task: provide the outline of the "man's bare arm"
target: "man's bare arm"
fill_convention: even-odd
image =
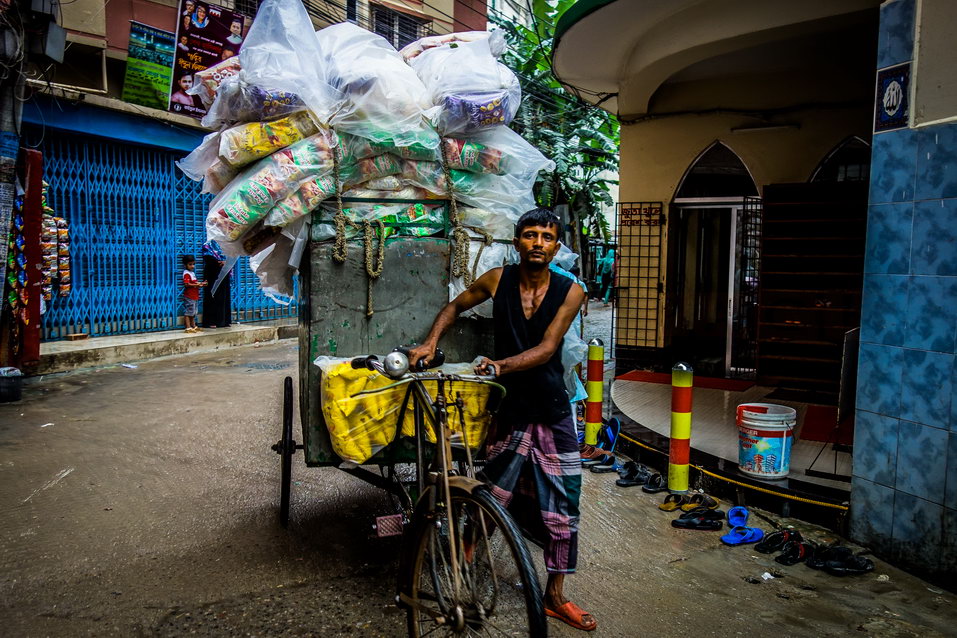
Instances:
[[[547,362],[559,348],[563,338],[581,307],[585,299],[585,295],[580,286],[574,284],[570,288],[562,305],[546,331],[540,344],[511,357],[497,361],[485,359],[480,363],[476,370],[479,374],[486,373],[489,364],[495,367],[495,373],[499,375],[521,371],[536,367]]]
[[[480,276],[473,284],[440,310],[435,319],[427,337],[422,344],[410,350],[410,364],[414,366],[419,359],[424,359],[427,363],[431,360],[440,339],[452,325],[460,314],[492,297],[496,290],[501,276],[502,268],[495,268]]]

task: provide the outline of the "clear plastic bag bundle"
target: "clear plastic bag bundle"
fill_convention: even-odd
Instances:
[[[268,122],[252,122],[235,126],[223,131],[220,136],[219,157],[233,168],[239,168],[317,133],[320,129],[307,111],[303,110],[280,119]]]
[[[469,42],[482,39],[488,39],[491,53],[495,58],[499,58],[504,52],[506,45],[504,34],[500,30],[490,31],[471,31],[437,35],[424,37],[402,48],[400,52],[404,59],[408,62],[426,50],[455,42]]]
[[[446,44],[425,50],[408,62],[427,88],[431,102],[439,109],[430,113],[432,121],[442,135],[468,135],[488,128],[510,124],[521,102],[521,89],[517,77],[492,54],[488,37],[472,41]]]
[[[452,138],[443,138],[444,148],[450,168],[460,169],[472,172],[503,175],[507,174],[522,184],[528,189],[532,189],[540,172],[553,172],[556,165],[520,135],[508,127],[501,126],[471,134],[466,141]],[[462,148],[458,155],[450,155],[449,151]]]
[[[423,120],[423,111],[431,106],[427,92],[416,74],[404,61],[402,57],[384,38],[348,22],[343,22],[322,29],[316,33],[316,39],[322,52],[322,66],[327,67],[334,87],[341,93],[344,103],[331,122],[338,130],[376,141],[390,140],[394,145],[402,147],[415,146],[438,149],[439,137]]]
[[[340,136],[343,157],[346,161],[362,159],[386,153],[405,159],[438,161],[440,157],[440,150],[436,147],[429,146],[419,143],[412,143],[401,147],[387,131],[371,131],[372,137],[363,137],[343,132]]]
[[[218,88],[230,78],[237,76],[243,67],[240,58],[232,57],[225,60],[194,74],[193,85],[185,92],[190,95],[198,95],[206,108],[210,107],[215,100]]]
[[[386,230],[386,236],[401,235],[422,237],[436,234],[444,230],[443,204],[416,203],[412,204],[380,203],[372,202],[366,203],[350,202],[342,208],[344,215],[353,222],[370,221],[381,221],[389,225]],[[328,203],[322,207],[317,224],[329,226],[325,232],[329,233],[332,228],[332,220],[337,211],[334,205]],[[347,224],[345,231],[346,239],[353,239],[360,231]],[[314,231],[313,239],[317,238]]]
[[[334,133],[324,128],[322,131],[285,149],[278,151],[254,164],[230,183],[229,187],[223,190],[211,204],[206,225],[208,238],[223,242],[232,242],[238,239],[257,222],[265,217],[276,204],[297,190],[301,182],[329,174],[333,167],[333,151],[336,141]]]
[[[456,170],[450,170],[455,198],[471,206],[497,212],[515,220],[523,213],[535,207],[535,202],[531,189],[524,180],[512,175],[479,174]],[[402,171],[399,176],[408,183],[427,190],[441,197],[445,197],[448,191],[444,170],[439,162],[423,162],[407,160],[402,163]]]
[[[250,258],[250,267],[259,279],[261,289],[274,300],[287,305],[294,294],[294,286],[293,275],[297,272],[302,249],[308,236],[308,225],[306,219],[300,219],[278,232],[273,234],[270,240],[264,243],[262,249]]]
[[[301,2],[285,0],[264,0],[259,6],[254,22],[247,35],[239,55],[243,67],[239,79],[247,85],[259,87],[269,96],[290,95],[305,103],[320,123],[327,124],[341,103],[342,95],[329,84],[329,69],[323,62],[309,15]],[[238,114],[231,119],[240,122]]]
[[[298,94],[276,89],[265,88],[246,82],[235,76],[226,79],[217,90],[216,98],[200,123],[207,128],[216,128],[232,122],[244,122],[267,121],[283,117],[306,108],[306,104]]]
[[[200,145],[184,158],[175,163],[189,178],[198,181],[203,180],[202,192],[215,194],[221,191],[236,175],[237,171],[224,162],[219,156],[220,139],[221,135],[219,131],[206,135]]]

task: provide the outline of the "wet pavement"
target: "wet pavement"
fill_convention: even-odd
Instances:
[[[291,520],[288,530],[277,525],[279,461],[269,447],[279,436],[282,377],[296,374],[294,341],[217,352],[47,377],[26,385],[22,402],[0,405],[0,624],[4,636],[405,636],[404,617],[392,603],[398,540],[371,538],[373,516],[392,512],[383,492],[332,468],[305,468],[301,456],[294,457]],[[866,576],[839,578],[798,565],[785,567],[747,547],[723,547],[716,533],[672,529],[670,515],[656,509],[661,497],[614,485],[615,475],[586,473],[583,486],[580,573],[568,578],[565,592],[599,619],[598,636],[729,636],[763,634],[779,636],[951,636],[957,617],[956,597],[875,559],[876,570]],[[551,636],[577,636],[581,633],[550,620]],[[823,530],[803,525],[804,532],[819,540],[834,539]]]

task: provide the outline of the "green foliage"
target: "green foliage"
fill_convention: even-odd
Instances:
[[[617,183],[619,135],[619,126],[614,116],[579,99],[565,90],[552,75],[550,63],[555,25],[560,15],[576,0],[526,0],[533,17],[531,26],[491,19],[504,31],[509,47],[502,61],[518,75],[523,91],[523,103],[511,127],[557,164],[554,173],[540,176],[536,189],[536,197],[540,204],[548,206],[567,204],[587,235],[609,239],[609,227],[600,210],[615,203],[610,193],[610,186]]]

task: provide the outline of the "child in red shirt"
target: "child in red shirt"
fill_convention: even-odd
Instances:
[[[182,277],[184,288],[183,296],[184,314],[184,318],[186,327],[185,332],[190,333],[203,332],[196,324],[196,318],[200,294],[199,289],[207,285],[205,281],[199,283],[194,272],[195,266],[195,258],[189,254],[183,257],[184,269]]]

